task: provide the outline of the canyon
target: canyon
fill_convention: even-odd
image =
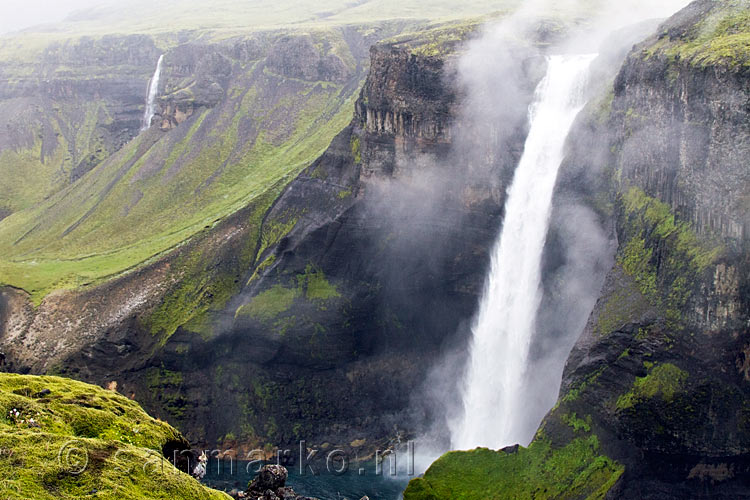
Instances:
[[[488,65],[505,77],[493,80],[492,92],[505,96],[504,107],[471,100],[461,76],[464,44],[482,35],[482,17],[439,22],[397,18],[376,23],[258,31],[227,37],[124,35],[82,38],[46,45],[34,63],[9,54],[7,39],[0,42],[0,170],[6,180],[0,187],[0,369],[10,372],[60,375],[102,386],[115,382],[119,391],[180,430],[193,445],[237,452],[307,443],[342,448],[362,459],[410,438],[438,433],[446,450],[453,407],[461,407],[459,383],[469,358],[473,322],[483,295],[493,250],[530,127],[528,112],[547,70],[549,49],[587,26],[584,20],[563,18],[531,22],[526,40],[510,40]],[[562,374],[560,393],[518,402],[543,419],[528,447],[448,453],[408,487],[404,499],[479,498],[488,487],[501,499],[517,489],[546,498],[746,498],[749,478],[750,287],[748,150],[749,146],[748,2],[698,0],[662,24],[650,22],[617,34],[593,63],[589,101],[572,124],[552,196],[550,225],[542,246],[539,304],[527,357],[536,369]],[[155,114],[143,123],[150,81],[156,81]],[[550,382],[530,372],[529,393]]]

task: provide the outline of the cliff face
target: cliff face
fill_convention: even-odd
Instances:
[[[558,209],[564,196],[574,195],[598,215],[604,228],[610,227],[618,249],[594,310],[567,363],[560,397],[528,449],[450,454],[436,463],[423,479],[412,482],[404,498],[427,499],[468,492],[467,498],[485,498],[481,492],[490,480],[494,491],[543,490],[542,498],[747,498],[749,487],[748,382],[748,225],[750,214],[748,203],[748,87],[746,3],[697,1],[661,26],[654,36],[637,45],[627,57],[610,92],[591,104],[580,118],[569,140],[570,149],[558,185]],[[491,474],[462,481],[452,474],[474,464]],[[539,480],[530,484],[525,474],[531,469]]]
[[[611,165],[615,170],[614,217],[619,245],[616,261],[584,334],[569,360],[563,387],[563,402],[547,423],[568,410],[592,416],[595,431],[607,436],[603,448],[627,467],[617,491],[621,498],[673,498],[700,497],[710,490],[713,498],[736,498],[747,494],[748,453],[747,414],[748,383],[746,364],[748,313],[748,173],[746,165],[749,144],[747,68],[729,57],[709,61],[684,53],[685,47],[700,43],[701,36],[718,43],[726,30],[733,32],[744,29],[736,17],[744,12],[728,3],[696,2],[660,28],[658,34],[635,48],[616,79],[609,126],[613,132]]]

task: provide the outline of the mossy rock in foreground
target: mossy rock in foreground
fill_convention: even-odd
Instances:
[[[554,499],[603,499],[625,470],[622,466],[605,456],[599,454],[599,444],[596,435],[575,439],[562,448],[555,448],[541,435],[527,448],[520,448],[515,454],[481,448],[472,451],[447,453],[432,465],[423,477],[411,480],[404,494],[404,500],[428,500],[457,499],[465,500]]]
[[[4,499],[40,500],[89,498],[104,499],[227,499],[226,494],[208,489],[189,476],[177,470],[163,455],[171,450],[185,448],[187,443],[177,430],[165,423],[152,418],[136,403],[112,391],[59,377],[39,377],[0,373],[0,497]]]

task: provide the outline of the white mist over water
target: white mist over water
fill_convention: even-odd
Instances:
[[[155,102],[158,92],[164,55],[161,55],[158,60],[155,72],[150,82],[149,86],[146,109],[145,109],[141,131],[150,128],[152,118],[155,114]]]
[[[530,441],[528,418],[534,418],[524,411],[524,379],[534,327],[535,318],[541,301],[541,261],[550,218],[553,193],[559,167],[563,159],[565,141],[576,117],[585,104],[585,86],[590,65],[596,55],[557,55],[549,57],[547,74],[536,90],[535,101],[529,109],[530,129],[523,155],[508,193],[503,229],[492,255],[491,269],[474,326],[469,358],[462,393],[464,412],[462,418],[451,424],[451,442],[453,449],[467,449],[479,446],[498,448],[517,443],[527,445]]]

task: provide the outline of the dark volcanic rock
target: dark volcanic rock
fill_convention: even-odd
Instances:
[[[262,468],[257,477],[248,484],[248,488],[243,497],[238,495],[237,498],[243,498],[269,500],[317,500],[313,498],[297,495],[293,489],[285,486],[288,475],[287,469],[280,465],[267,465]]]
[[[285,467],[278,465],[268,465],[263,467],[263,468],[255,479],[249,484],[248,489],[261,491],[270,490],[276,490],[285,486],[288,476],[288,472]]]

